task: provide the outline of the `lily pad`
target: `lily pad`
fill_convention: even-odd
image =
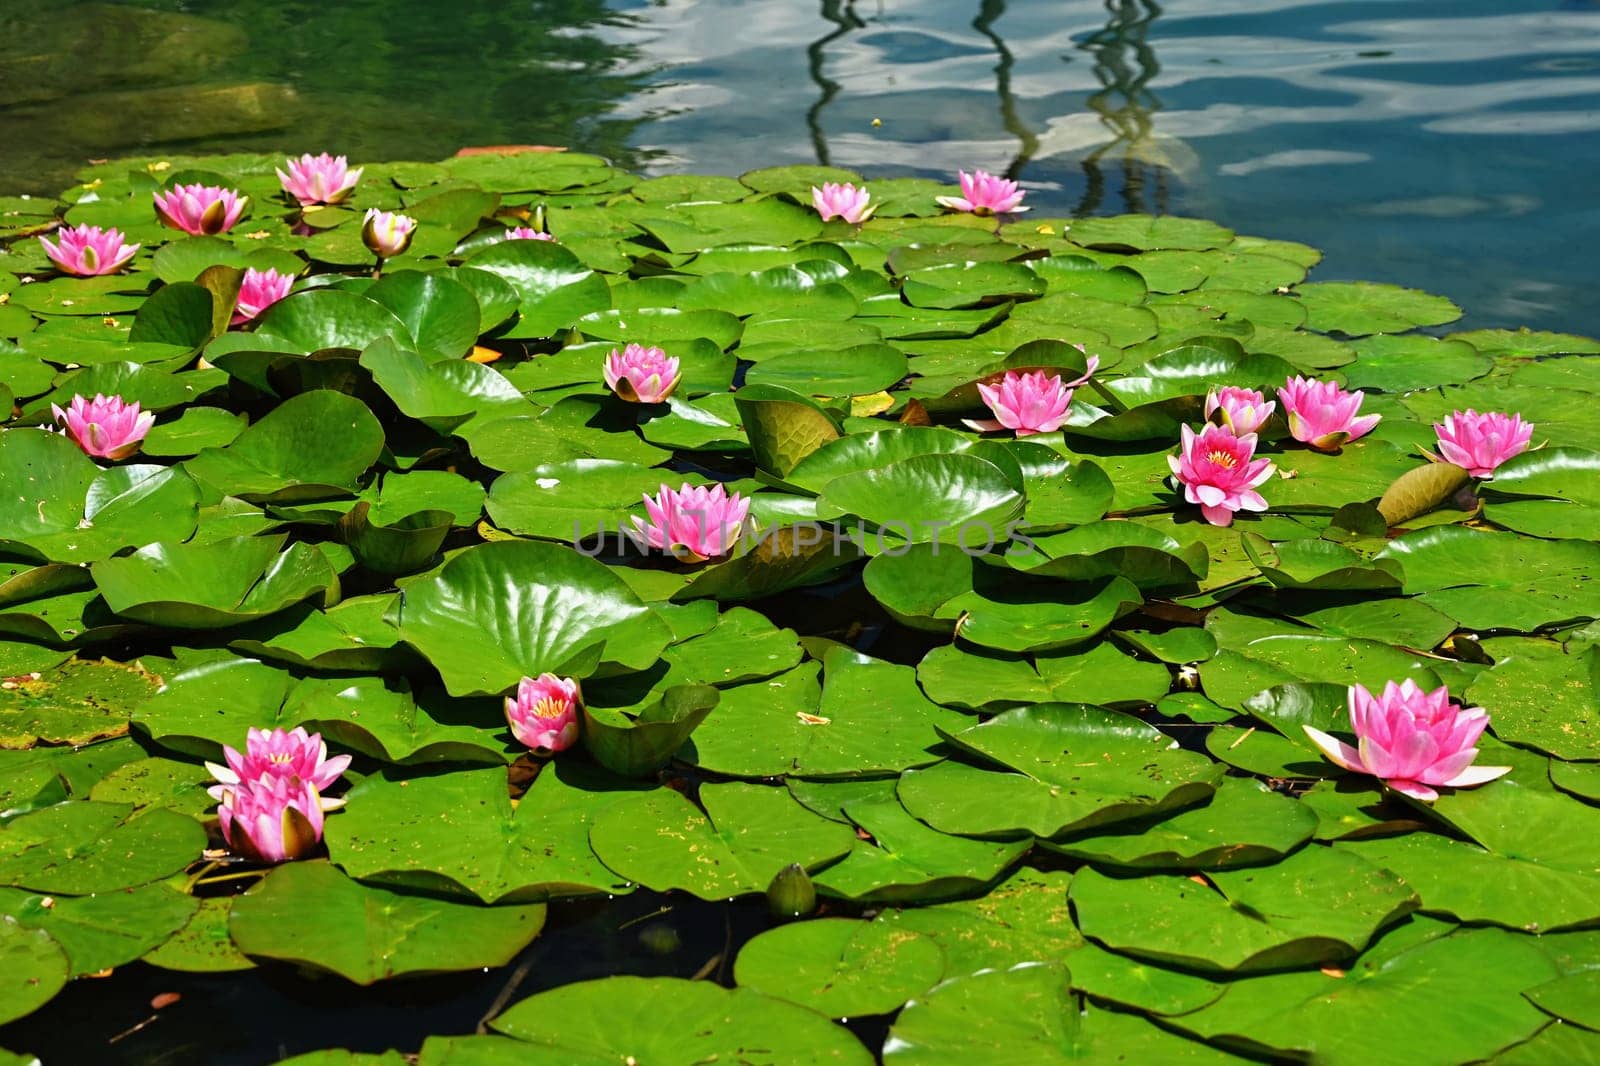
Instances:
[[[295,862],[280,867],[247,894],[234,901],[229,918],[229,933],[246,955],[284,960],[330,971],[362,986],[406,974],[449,972],[505,964],[538,935],[545,918],[543,904],[488,907],[448,902],[359,885],[324,862]]]

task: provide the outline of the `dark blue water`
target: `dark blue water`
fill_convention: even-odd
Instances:
[[[1600,263],[1584,235],[1600,232],[1600,5],[1593,0],[867,0],[523,0],[272,0],[127,0],[122,3],[0,4],[0,180],[11,189],[60,186],[83,159],[122,152],[331,148],[370,158],[437,157],[465,144],[556,143],[600,152],[652,172],[735,172],[776,163],[825,161],[877,174],[946,174],[963,165],[1006,171],[1024,180],[1037,207],[1055,213],[1175,212],[1213,217],[1244,232],[1301,240],[1328,252],[1320,277],[1362,277],[1417,285],[1451,296],[1468,309],[1467,326],[1519,324],[1600,334]]]

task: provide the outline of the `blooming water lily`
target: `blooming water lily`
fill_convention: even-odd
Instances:
[[[968,426],[983,431],[1012,429],[1018,437],[1057,431],[1066,419],[1075,388],[1087,382],[1099,366],[1098,356],[1090,356],[1084,373],[1074,380],[1063,382],[1060,375],[1041,370],[1021,373],[1008,370],[996,384],[978,384],[978,393],[996,417],[991,420],[966,420]]]
[[[258,317],[270,306],[286,297],[292,288],[295,276],[279,274],[275,269],[260,270],[247,267],[242,280],[231,325],[240,326]]]
[[[1181,428],[1181,455],[1168,457],[1168,462],[1188,501],[1200,505],[1206,521],[1219,526],[1231,525],[1236,510],[1265,511],[1268,502],[1255,490],[1272,475],[1275,469],[1271,460],[1253,458],[1257,441],[1254,434],[1236,435],[1224,426],[1206,425],[1198,435],[1186,425]]]
[[[1530,446],[1534,423],[1523,422],[1520,415],[1497,412],[1479,413],[1469,408],[1465,412],[1455,411],[1434,427],[1438,440],[1439,458],[1465,469],[1472,477],[1490,477],[1499,466],[1509,459],[1526,451]]]
[[[630,402],[647,403],[659,403],[665,401],[675,390],[681,379],[680,361],[660,348],[629,344],[620,351],[613,349],[606,358],[603,370],[604,381],[619,397]]]
[[[728,554],[739,538],[751,503],[737,492],[727,495],[722,485],[692,486],[686,483],[675,491],[663,483],[657,497],[643,496],[649,521],[633,518],[634,528],[623,531],[641,547],[667,551],[686,561],[699,561]]]
[[[325,799],[320,793],[338,780],[350,763],[350,756],[329,757],[321,736],[298,727],[292,731],[249,729],[245,753],[228,746],[223,748],[226,765],[205,764],[218,783],[208,790],[219,803],[218,814],[221,830],[230,849],[241,856],[258,862],[275,863],[300,858],[312,851],[322,838],[325,811],[341,807],[344,801]]]
[[[1347,391],[1334,382],[1322,381],[1296,376],[1291,378],[1278,390],[1292,437],[1319,451],[1337,451],[1346,443],[1368,434],[1381,419],[1380,415],[1357,416],[1365,395],[1361,390]]]
[[[114,273],[131,260],[141,248],[140,244],[126,244],[122,232],[115,228],[104,229],[87,224],[65,228],[57,232],[55,244],[42,235],[39,240],[46,255],[64,272],[79,276],[98,276]]]
[[[1238,435],[1258,433],[1270,418],[1276,408],[1276,403],[1266,401],[1262,393],[1256,390],[1232,386],[1208,392],[1204,404],[1204,413],[1207,421],[1220,413],[1220,423]]]
[[[522,677],[515,695],[504,700],[505,716],[516,739],[535,751],[554,753],[570,748],[577,741],[579,734],[578,713],[581,706],[581,695],[577,681],[546,672],[536,678]]]
[[[126,458],[139,450],[140,444],[154,423],[155,414],[141,411],[138,401],[127,405],[120,396],[97,395],[91,400],[76,394],[64,411],[59,405],[52,404],[51,409],[56,421],[64,426],[66,434],[87,454],[94,457],[118,460]]]
[[[860,223],[869,219],[875,210],[875,205],[869,205],[870,195],[865,187],[858,188],[851,183],[824,183],[821,187],[813,186],[811,192],[813,206],[824,222],[837,217],[848,223]]]
[[[971,172],[959,171],[958,178],[962,193],[960,197],[936,197],[937,202],[948,209],[982,215],[1017,213],[1030,210],[1020,205],[1026,194],[1015,181],[992,175],[982,170]]]
[[[237,223],[248,203],[248,197],[240,195],[236,190],[194,183],[187,185],[179,185],[153,195],[157,216],[163,224],[191,235],[215,235],[227,232]]]
[[[1489,782],[1511,771],[1510,766],[1472,766],[1479,752],[1474,745],[1488,724],[1488,714],[1480,708],[1464,708],[1452,703],[1445,685],[1427,693],[1410,678],[1399,684],[1389,681],[1377,697],[1359,683],[1348,688],[1348,704],[1352,729],[1359,744],[1354,747],[1306,724],[1303,731],[1331,761],[1352,772],[1371,774],[1396,791],[1427,802],[1438,798],[1436,786],[1468,787]]]
[[[342,155],[335,157],[325,152],[315,156],[309,154],[287,160],[287,171],[277,168],[276,173],[284,190],[305,206],[337,204],[347,198],[359,181],[363,172],[362,168],[349,168],[347,157]]]

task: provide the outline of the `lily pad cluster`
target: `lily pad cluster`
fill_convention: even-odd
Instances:
[[[553,152],[369,165],[339,204],[303,206],[279,189],[280,157],[136,160],[93,165],[59,201],[0,200],[0,847],[0,1026],[7,1045],[68,981],[131,964],[216,973],[293,963],[359,984],[510,963],[565,902],[646,891],[718,901],[768,895],[782,920],[738,948],[726,981],[620,974],[540,991],[498,1014],[488,1035],[439,1034],[418,1062],[924,1063],[1220,1060],[1575,1061],[1600,1055],[1600,692],[1600,363],[1595,340],[1526,330],[1446,331],[1461,311],[1442,297],[1389,285],[1307,281],[1317,251],[1187,218],[1005,219],[941,213],[935,181],[874,180],[870,220],[820,219],[810,189],[860,177],[817,166],[643,180],[590,156]],[[1214,527],[1173,485],[1168,457],[1217,389],[1276,389],[1297,375],[1361,390],[1377,428],[1330,454],[1300,446],[1278,415],[1258,430],[1267,511]],[[224,851],[205,765],[255,729],[304,727],[353,760],[321,854],[271,868]],[[1409,680],[1489,713],[1481,761],[1513,768],[1497,781],[1423,803],[1327,762],[1302,727],[1348,738],[1347,687]],[[742,536],[722,555],[642,549],[624,533],[655,493],[719,485],[749,503]],[[1466,408],[1521,413],[1538,445],[1480,479],[1432,458],[1436,423]],[[1060,429],[1021,438],[965,428],[1007,370],[1081,379]],[[550,672],[582,686],[581,741],[548,759],[516,741],[502,707],[523,679]],[[135,455],[92,457],[54,426],[52,407],[114,396],[156,416]],[[116,274],[59,274],[35,238],[65,224],[116,228],[141,249]],[[225,233],[182,236],[156,220],[155,195],[190,185],[234,189],[248,204]],[[631,343],[662,349],[682,376],[663,403],[606,387],[606,356]],[[376,266],[361,231],[373,209],[417,220],[408,248]],[[247,269],[294,278],[291,293],[234,325]]]

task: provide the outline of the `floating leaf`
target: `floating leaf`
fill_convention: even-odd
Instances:
[[[541,904],[488,907],[447,902],[359,885],[323,861],[286,863],[232,905],[228,929],[239,949],[249,955],[283,960],[329,970],[361,986],[405,974],[458,971],[505,964],[538,935],[544,921],[545,907]]]

